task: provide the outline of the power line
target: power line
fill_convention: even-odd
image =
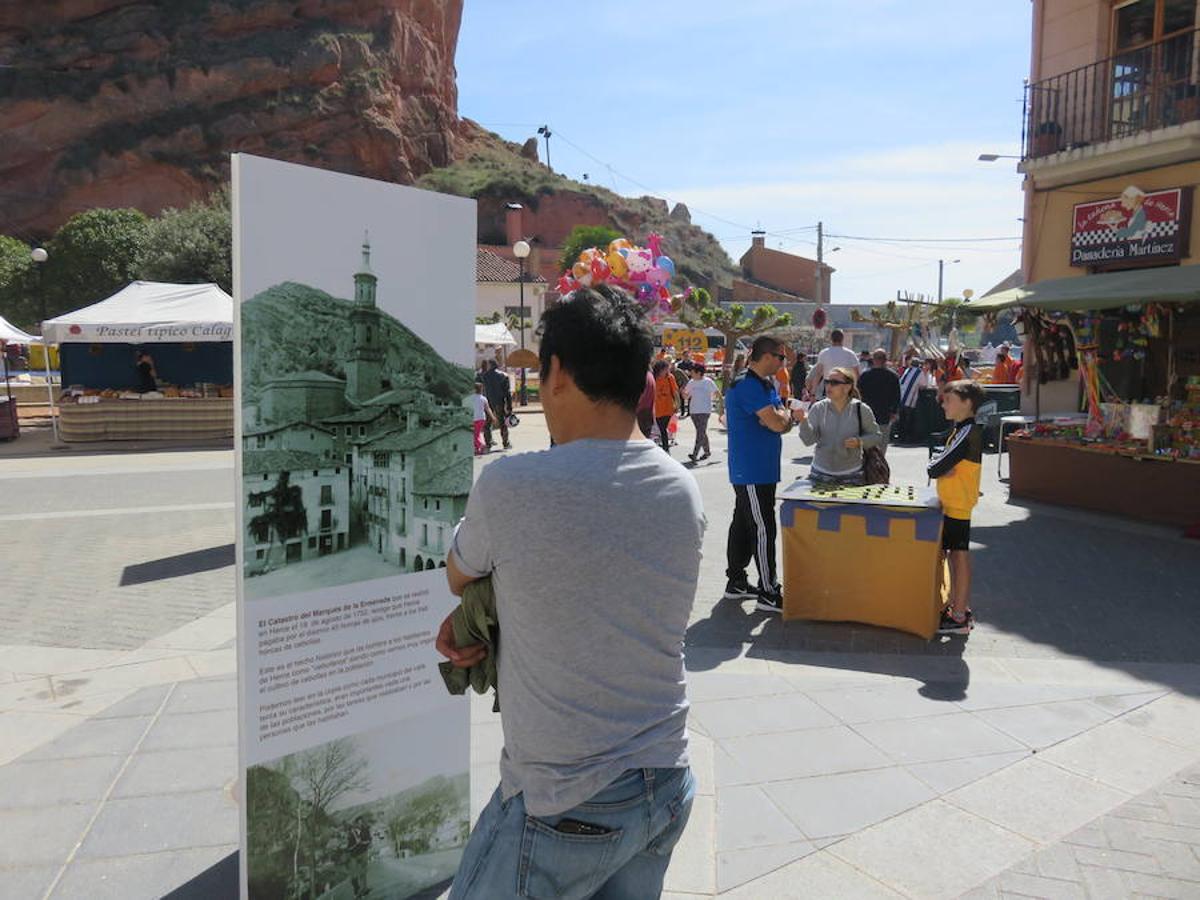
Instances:
[[[918,238],[896,237],[871,237],[835,234],[828,234],[827,236],[844,240],[851,240],[881,242],[917,243],[964,243],[1023,240],[1020,236],[1014,237],[997,237],[993,236],[973,238]]]

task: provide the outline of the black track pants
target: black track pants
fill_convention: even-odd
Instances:
[[[776,484],[759,484],[755,485],[733,485],[735,493],[735,507],[728,535],[727,552],[727,578],[735,579],[743,576],[752,557],[757,565],[759,587],[772,589],[777,584],[775,543],[777,533],[775,503]]]

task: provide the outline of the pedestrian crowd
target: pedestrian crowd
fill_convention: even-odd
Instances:
[[[684,638],[697,586],[706,520],[696,479],[670,455],[672,424],[681,414],[695,423],[691,465],[711,457],[708,421],[720,411],[728,433],[728,474],[736,499],[726,541],[726,599],[754,601],[759,609],[779,614],[783,605],[776,565],[776,488],[781,479],[782,437],[794,429],[813,450],[812,480],[834,485],[861,484],[874,474],[913,384],[909,360],[898,377],[881,350],[871,355],[866,371],[838,333],[812,366],[774,336],[759,336],[734,363],[735,374],[722,393],[704,365],[653,357],[653,337],[639,304],[618,289],[603,285],[580,290],[542,314],[539,389],[552,447],[499,460],[479,473],[451,542],[446,568],[450,591],[459,597],[484,581],[493,599],[499,634],[493,644],[458,642],[453,613],[439,627],[435,648],[457,669],[483,664],[493,646],[504,740],[498,785],[472,831],[449,895],[452,899],[514,896],[637,898],[659,896],[670,857],[688,821],[696,786],[689,768]],[[967,634],[973,622],[968,602],[970,514],[978,496],[982,434],[973,421],[984,391],[948,367],[940,401],[954,428],[929,464],[946,516],[943,534],[952,574],[951,599],[939,631]],[[490,393],[486,371],[475,387],[476,449],[486,448],[488,426],[501,428],[512,401]],[[647,510],[671,526],[646,533]],[[757,585],[746,573],[753,562]]]

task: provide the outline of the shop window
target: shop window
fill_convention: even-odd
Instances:
[[[89,354],[93,356],[98,356],[103,355],[103,344],[94,343],[89,346]]]
[[[315,549],[317,545],[317,539],[314,537],[310,537],[308,540],[308,549]]]

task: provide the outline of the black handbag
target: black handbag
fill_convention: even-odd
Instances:
[[[864,484],[890,484],[890,467],[881,449],[877,447],[863,447],[863,468]],[[860,441],[863,430],[861,413],[862,403],[858,400],[856,408],[858,419]]]

